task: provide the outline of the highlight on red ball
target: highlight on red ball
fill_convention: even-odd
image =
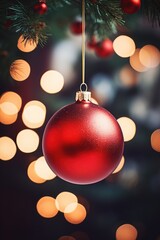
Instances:
[[[140,8],[141,6],[141,0],[121,0],[121,7],[123,12],[127,14],[133,14],[137,12]]]

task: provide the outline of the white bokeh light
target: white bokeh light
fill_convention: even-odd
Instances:
[[[23,110],[22,117],[22,119],[25,125],[30,128],[38,128],[42,126],[45,120],[46,114],[46,108],[44,104],[39,101],[33,100],[35,101],[31,101],[26,104]]]
[[[64,79],[62,74],[57,71],[53,70],[48,70],[50,71],[47,71],[43,74],[41,78],[40,83],[41,86],[44,91],[51,94],[59,92],[63,88],[64,84]]]
[[[30,129],[25,129],[21,131],[20,131],[17,136],[16,140],[18,148],[23,152],[25,153],[29,153],[33,152],[38,148],[39,142],[39,138],[38,134],[34,131]]]
[[[43,179],[48,180],[54,179],[56,176],[52,170],[50,168],[46,162],[45,158],[43,156],[39,158],[38,158],[35,163],[35,171],[38,176]]]

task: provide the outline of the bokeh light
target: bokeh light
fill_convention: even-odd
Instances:
[[[35,183],[40,184],[45,182],[46,180],[39,177],[36,173],[35,169],[35,165],[36,161],[34,161],[30,163],[27,170],[27,174],[30,180]]]
[[[0,110],[0,122],[6,125],[12,124],[17,120],[18,114],[9,115],[5,114],[2,110],[1,112],[1,107]]]
[[[31,69],[30,70],[30,65],[25,60],[19,59],[17,60],[16,60],[11,64],[10,69],[10,74],[13,79],[17,81],[23,81],[27,79],[29,77]]]
[[[13,140],[10,138],[6,136],[4,136],[0,138],[0,160],[2,160],[6,161],[11,159],[15,156],[17,149],[15,144]]]
[[[151,136],[151,145],[154,150],[158,152],[160,152],[160,129],[158,129],[154,131]]]
[[[23,152],[25,153],[29,153],[33,152],[38,148],[39,142],[39,138],[38,134],[34,131],[30,129],[25,129],[21,131],[20,131],[17,136],[16,140],[18,148]]]
[[[53,197],[47,196],[45,196],[40,199],[39,200],[37,203],[36,207],[37,211],[39,214],[40,215],[45,218],[51,218],[57,215],[58,211],[58,208],[57,210],[55,203],[55,199]]]
[[[32,128],[38,128],[42,126],[45,120],[46,114],[46,108],[44,104],[39,101],[34,100],[29,102],[25,105],[25,106],[23,110],[22,117],[23,122],[27,127]]]
[[[113,100],[115,95],[115,91],[112,79],[105,74],[103,73],[98,73],[94,75],[92,79],[92,92],[95,94],[93,94],[98,102],[98,103],[102,104],[106,102],[108,103],[112,101]]]
[[[4,93],[3,94],[0,99],[1,109],[5,114],[9,115],[13,115],[17,113],[19,112],[17,111],[20,111],[22,104],[22,100],[20,96],[16,93],[11,91],[8,91]]]
[[[132,189],[136,187],[139,183],[140,178],[140,174],[139,165],[134,161],[133,161],[130,159],[124,166],[123,171],[121,171],[118,175],[118,180],[119,184],[128,189]]]
[[[76,207],[72,212],[68,213],[65,212],[64,215],[65,219],[69,222],[73,224],[79,224],[85,220],[87,214],[86,211],[85,207],[79,203],[76,205],[75,203]]]
[[[121,128],[123,135],[125,143],[126,142],[132,140],[134,138],[136,131],[136,126],[133,120],[127,117],[122,117],[118,119],[117,120]]]
[[[158,66],[160,62],[160,53],[159,51],[155,46],[151,45],[144,45],[146,46],[142,47],[139,53],[139,57],[140,61],[145,67],[150,68],[154,68]]]
[[[75,39],[74,37],[74,39],[70,37],[64,40],[57,42],[53,49],[53,51],[51,57],[51,62],[50,67],[51,65],[51,69],[55,69],[63,75],[65,80],[65,86],[68,86],[73,83],[74,80],[76,76],[76,72],[75,65],[79,56],[80,49],[81,45],[77,38]],[[66,66],[67,64],[67,68]]]
[[[129,224],[124,224],[119,227],[118,228],[116,231],[116,240],[135,240],[137,239],[137,235],[138,235],[136,228],[133,225]]]
[[[43,156],[39,158],[38,158],[35,163],[35,171],[38,176],[43,179],[48,180],[54,179],[56,176],[52,170],[51,170],[46,161],[44,157]]]
[[[46,71],[42,76],[40,82],[40,84],[43,90],[46,91],[46,92],[51,94],[59,92],[63,87],[64,83],[64,79],[61,73],[58,72],[54,70],[48,70],[50,71]]]
[[[23,52],[30,52],[32,51],[37,47],[38,41],[33,41],[32,39],[28,39],[27,42],[24,38],[23,35],[21,35],[18,40],[17,45],[18,49],[22,51]]]
[[[117,172],[121,171],[122,167],[123,168],[125,160],[124,156],[123,155],[119,164],[115,170],[114,170],[112,174],[119,173]]]
[[[125,65],[120,71],[119,73],[119,77],[120,81],[124,87],[132,87],[136,85],[137,83],[137,74],[129,65]]]
[[[124,58],[129,57],[134,54],[135,50],[135,44],[132,38],[129,37],[125,35],[121,35],[117,37],[113,42],[113,48],[117,55],[119,55],[119,56]]]
[[[56,201],[56,206],[58,210],[64,213],[66,212],[68,212],[66,213],[71,212],[76,208],[78,201],[77,197],[72,193],[70,192],[68,192],[64,191],[66,192],[61,192],[58,196],[57,194]]]
[[[98,105],[98,102],[93,98],[92,97],[90,101],[95,104]]]
[[[17,113],[18,111],[17,107],[12,103],[10,102],[4,102],[0,104],[1,111],[5,113],[7,115],[13,115]]]
[[[144,72],[148,70],[148,68],[144,66],[141,62],[139,58],[139,55],[140,49],[137,48],[134,53],[130,58],[130,64],[132,68],[138,72]]]

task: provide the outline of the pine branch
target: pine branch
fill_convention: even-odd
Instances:
[[[11,29],[18,33],[22,33],[25,40],[25,41],[33,39],[32,40],[35,42],[37,42],[37,38],[40,45],[43,45],[47,40],[48,35],[45,22],[43,21],[43,17],[35,15],[34,11],[33,13],[33,8],[30,8],[30,6],[23,5],[21,2],[17,1],[18,2],[14,5],[9,7],[10,12],[11,10],[11,15],[7,18],[13,21],[13,23],[11,27]]]
[[[159,25],[160,27],[160,1],[158,0],[143,0],[142,5],[142,9],[144,13],[147,17],[149,21],[150,22],[154,25]]]
[[[12,25],[11,29],[18,33],[23,34],[25,41],[32,39],[33,41],[37,42],[37,39],[42,46],[45,43],[49,35],[57,31],[59,24],[60,26],[62,22],[67,25],[62,27],[66,29],[68,22],[74,21],[77,16],[81,16],[81,8],[82,0],[47,0],[48,11],[42,15],[39,14],[34,11],[34,6],[37,2],[36,0],[30,1],[26,3],[22,0],[15,1],[15,3],[10,6],[5,10],[12,13],[7,17],[12,20]],[[117,29],[125,23],[124,19],[124,15],[120,5],[120,0],[98,0],[96,1],[86,0],[86,33],[90,36],[96,36],[97,39],[101,40],[117,32]],[[143,12],[153,24],[160,24],[160,0],[142,0],[142,8]],[[10,1],[3,1],[6,5],[10,3]],[[62,31],[62,28],[59,30]]]

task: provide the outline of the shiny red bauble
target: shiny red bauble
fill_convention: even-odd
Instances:
[[[39,14],[41,15],[45,13],[46,12],[48,8],[45,2],[40,2],[34,5],[34,11]]]
[[[113,44],[111,40],[110,39],[106,39],[101,42],[96,44],[98,45],[95,47],[95,52],[97,56],[102,58],[107,57],[112,55],[114,51],[113,48]]]
[[[132,14],[136,12],[140,9],[141,5],[141,0],[121,0],[121,7],[123,12],[128,14]]]
[[[70,28],[70,30],[73,34],[78,35],[82,33],[82,22],[80,21],[74,21],[76,22],[71,23]]]
[[[55,174],[66,181],[77,184],[88,184],[95,183],[104,179],[114,171],[121,159],[123,152],[123,138],[121,130],[115,118],[105,109],[88,101],[79,101],[79,100],[74,103],[66,106],[61,109],[54,114],[49,121],[45,129],[43,137],[43,153],[48,164]]]

